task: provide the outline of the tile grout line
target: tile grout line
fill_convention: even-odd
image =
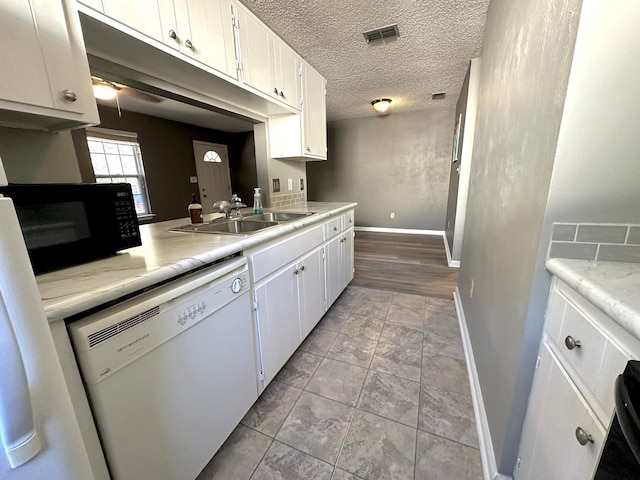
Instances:
[[[420,368],[419,392],[418,399],[418,416],[416,424],[416,433],[414,453],[414,473],[413,475],[415,480],[417,472],[418,436],[419,432],[420,418],[420,414],[422,403],[422,385],[423,387],[422,378],[424,357],[425,337],[425,330],[427,327],[426,323],[427,321],[427,306],[425,300],[425,304],[423,312],[424,321],[423,322],[421,350],[420,355],[421,355]]]

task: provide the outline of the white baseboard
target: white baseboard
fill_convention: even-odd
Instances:
[[[458,268],[460,267],[460,261],[458,260],[452,260],[452,258],[446,234],[444,231],[443,236],[444,244],[447,258],[448,264],[449,267]]]
[[[397,233],[410,234],[431,235],[435,235],[442,236],[444,233],[444,231],[438,230],[430,230],[408,229],[394,228],[372,227],[363,227],[355,226],[355,231],[377,232],[384,233]]]
[[[481,457],[483,470],[484,480],[513,480],[512,477],[498,473],[497,465],[483,399],[478,377],[475,361],[467,327],[467,323],[461,301],[459,289],[457,287],[453,295],[463,342],[465,358],[470,382],[471,392],[478,434]]]

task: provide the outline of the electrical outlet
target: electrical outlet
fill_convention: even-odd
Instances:
[[[470,292],[470,298],[474,297],[473,296],[475,282],[473,278],[471,279]]]
[[[299,183],[300,191],[303,191],[304,189],[304,179],[299,179]]]
[[[190,176],[190,183],[192,184],[196,184],[198,183],[198,179],[197,176]]]
[[[393,212],[390,213],[390,218],[393,219],[395,218],[395,213]]]
[[[447,230],[450,226],[450,222],[448,219],[447,224]]]
[[[291,178],[289,178],[288,181],[288,189],[289,191],[293,190],[293,182]]]
[[[273,192],[275,193],[280,192],[280,180],[277,178],[273,178],[272,181]]]

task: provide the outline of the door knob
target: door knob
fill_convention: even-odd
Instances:
[[[176,32],[172,29],[170,29],[168,33],[169,38],[176,40],[177,36]]]
[[[70,102],[74,102],[77,100],[77,96],[75,92],[71,90],[67,89],[66,89],[62,91],[62,96],[65,100]]]
[[[584,446],[588,444],[589,443],[594,443],[594,441],[593,437],[585,432],[585,430],[580,427],[577,427],[575,433],[576,438],[580,445]]]
[[[570,350],[581,347],[581,342],[578,340],[576,340],[571,336],[570,335],[565,338],[565,346]]]

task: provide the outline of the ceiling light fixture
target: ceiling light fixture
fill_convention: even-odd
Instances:
[[[372,105],[374,109],[378,112],[382,113],[386,112],[389,108],[392,100],[387,98],[380,98],[382,99],[377,99],[371,102]]]
[[[93,84],[93,91],[94,97],[103,100],[112,100],[116,98],[117,94],[117,89],[111,83],[102,81]]]

